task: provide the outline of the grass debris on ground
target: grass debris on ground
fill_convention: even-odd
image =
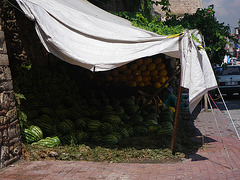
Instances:
[[[190,154],[195,153],[202,145],[192,140],[194,136],[195,127],[189,126],[192,121],[187,119],[180,118],[180,122],[179,127],[178,136],[176,144],[176,153],[177,154],[173,155],[170,149],[171,141],[171,136],[162,137],[162,138],[151,136],[143,136],[133,137],[123,141],[119,144],[114,145],[110,146],[89,144],[71,145],[60,146],[53,148],[49,148],[38,146],[34,146],[30,144],[23,144],[23,151],[22,156],[23,160],[29,161],[40,160],[60,160],[83,161],[105,162],[112,163],[172,163],[181,161]]]

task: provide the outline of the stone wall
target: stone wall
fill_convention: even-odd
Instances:
[[[203,5],[202,0],[169,0],[171,13],[180,16],[186,14],[184,13],[193,14],[197,11],[198,8],[203,8]],[[161,7],[160,5],[156,6],[157,5],[153,5],[153,15],[156,14],[160,14],[162,18],[163,21],[165,15],[163,11],[162,13]],[[155,0],[158,1],[160,0]]]
[[[1,25],[1,18],[0,21],[0,169],[14,162],[20,158],[21,152],[21,146],[20,127],[19,122],[17,116],[17,110],[15,104],[13,88],[11,73],[9,65],[9,61],[6,46],[5,37]]]
[[[202,0],[169,0],[170,4],[171,4],[170,8],[172,13],[178,15],[182,15],[186,13],[193,14],[197,11],[198,8],[203,8]]]

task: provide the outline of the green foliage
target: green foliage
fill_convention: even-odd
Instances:
[[[115,14],[126,19],[130,20],[135,27],[139,27],[139,28],[154,32],[161,35],[169,35],[178,34],[184,31],[184,29],[182,25],[170,26],[166,25],[165,22],[161,21],[158,21],[158,17],[156,16],[153,18],[146,17],[143,13],[139,12],[138,12],[135,13],[123,11],[125,12],[113,13]]]
[[[15,93],[14,96],[15,94],[15,99],[18,105],[22,104],[21,103],[21,99],[27,100],[26,99],[24,95],[19,93]]]
[[[201,32],[204,37],[205,41],[205,48],[212,64],[221,64],[225,54],[227,53],[225,49],[224,50],[226,43],[227,45],[227,41],[226,37],[230,38],[229,34],[230,30],[229,26],[225,26],[224,23],[219,23],[219,22],[215,16],[214,6],[210,5],[208,8],[202,9],[198,9],[196,13],[191,15],[190,14],[186,14],[182,17],[176,17],[178,16],[168,14],[167,20],[166,22],[169,26],[173,26],[180,25],[186,29],[197,29]]]
[[[182,16],[171,15],[170,10],[169,12],[168,6],[170,5],[168,0],[163,0],[160,2],[154,2],[150,0],[142,0],[140,4],[141,4],[139,10],[134,12],[119,12],[115,14],[126,19],[130,20],[134,26],[154,32],[161,35],[171,35],[180,33],[184,31],[184,29],[198,29],[204,37],[205,43],[205,49],[207,53],[212,64],[213,65],[217,64],[221,64],[225,56],[228,52],[224,49],[227,43],[227,38],[232,39],[230,36],[230,30],[229,26],[225,26],[224,23],[220,23],[215,16],[214,6],[210,5],[208,8],[202,9],[198,9],[196,13],[191,15],[192,14],[185,14],[181,17]],[[163,6],[162,10],[166,11],[167,17],[166,22],[158,21],[158,16],[152,17],[151,13],[152,3],[157,5],[159,4]],[[196,37],[192,36],[192,38],[198,42],[200,41]]]
[[[27,119],[27,115],[23,112],[18,110],[18,117],[21,129],[23,129],[27,127],[27,121],[28,123]]]

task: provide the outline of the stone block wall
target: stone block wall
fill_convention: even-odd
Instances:
[[[0,20],[0,168],[3,168],[19,159],[21,154],[21,144],[20,127],[17,114],[17,109],[15,105],[15,101],[14,96],[12,80],[11,71],[10,72],[9,61],[6,46],[5,37],[1,25],[1,18]]]
[[[171,13],[177,15],[181,16],[185,14],[186,13],[190,14],[194,14],[197,10],[199,8],[203,8],[203,5],[202,0],[169,0]],[[163,21],[164,19],[165,14],[166,13],[162,12],[161,7],[160,5],[156,6],[157,5],[153,5],[153,15],[160,14],[162,18]],[[156,0],[154,1],[158,1],[160,0]]]

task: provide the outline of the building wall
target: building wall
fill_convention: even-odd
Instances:
[[[3,168],[19,159],[21,154],[21,146],[20,127],[17,116],[17,110],[15,104],[13,88],[12,79],[11,73],[9,65],[9,61],[6,46],[5,37],[2,29],[1,22],[0,18],[0,168]]]
[[[190,14],[194,14],[197,10],[199,8],[203,8],[203,5],[202,0],[169,0],[171,13],[177,15],[184,15],[186,13]],[[153,13],[156,14],[161,14],[162,18],[163,17],[166,15],[161,11],[161,7],[159,4],[158,6],[154,5],[153,6]],[[155,0],[158,1],[160,0]]]

